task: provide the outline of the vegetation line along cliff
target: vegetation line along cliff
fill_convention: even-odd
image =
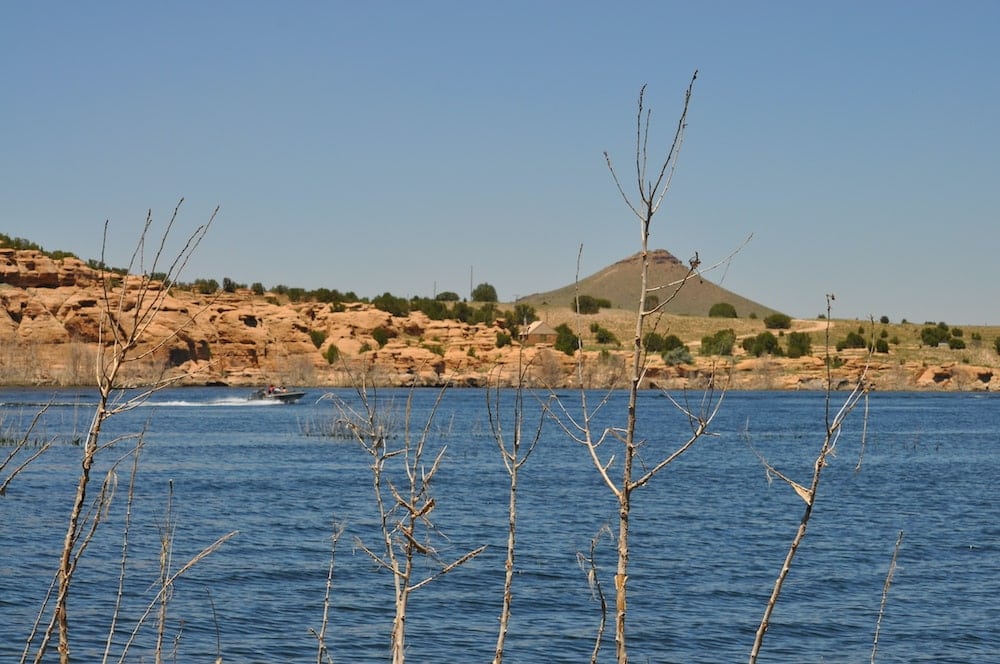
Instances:
[[[182,331],[125,378],[137,384],[165,370],[189,383],[245,386],[273,383],[318,386],[351,385],[353,376],[364,376],[371,384],[484,386],[496,366],[528,362],[527,385],[565,386],[575,381],[574,351],[589,355],[587,382],[592,387],[620,386],[632,314],[623,301],[634,278],[637,258],[631,256],[579,282],[586,327],[580,330],[582,351],[577,350],[571,287],[529,296],[506,306],[493,301],[466,301],[449,292],[433,298],[400,299],[389,294],[369,299],[325,289],[308,293],[300,289],[251,287],[200,280],[170,289],[155,324]],[[691,282],[668,314],[664,334],[652,340],[654,353],[643,387],[701,388],[721,359],[734,367],[732,389],[822,389],[825,377],[821,320],[793,320],[703,280]],[[10,385],[83,385],[91,383],[101,310],[100,267],[65,253],[19,248],[6,236],[0,238],[0,383]],[[958,328],[941,323],[891,323],[885,319],[876,323],[877,352],[870,374],[877,389],[993,390],[999,387],[998,329],[983,327]],[[835,372],[845,385],[857,374],[871,334],[867,321],[834,321]],[[686,268],[665,250],[650,251],[653,278],[669,281]],[[121,273],[115,282],[117,288],[134,288],[138,279]],[[476,295],[495,299],[495,290],[484,283]],[[180,325],[205,307],[192,324]]]

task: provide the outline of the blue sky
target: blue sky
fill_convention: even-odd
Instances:
[[[754,235],[726,270],[709,276],[729,289],[794,316],[812,317],[825,311],[825,294],[836,294],[834,316],[999,325],[1000,205],[997,158],[1000,153],[1000,2],[987,1],[925,2],[706,2],[189,2],[15,3],[4,6],[0,28],[3,142],[0,151],[0,231],[92,259],[100,255],[103,223],[110,219],[109,264],[125,265],[149,208],[159,229],[183,196],[179,230],[190,231],[220,205],[220,215],[183,276],[334,289],[362,294],[428,295],[447,290],[467,295],[471,283],[491,282],[503,300],[572,283],[582,244],[581,277],[637,252],[640,228],[619,197],[601,155],[607,149],[626,179],[632,170],[636,94],[647,83],[646,105],[653,110],[653,148],[666,151],[691,73],[698,71],[678,173],[652,231],[651,245],[686,259],[697,250],[705,265],[721,259]]]

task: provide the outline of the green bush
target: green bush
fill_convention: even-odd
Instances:
[[[684,347],[683,341],[676,335],[672,335],[663,336],[655,332],[649,332],[644,339],[644,348],[650,353],[662,353]]]
[[[994,347],[997,353],[1000,354],[1000,337],[998,337],[994,339]]]
[[[609,344],[620,345],[620,343],[616,336],[610,331],[596,323],[592,323],[589,330],[594,334],[596,343],[601,344]]]
[[[953,350],[965,349],[966,345],[964,340],[958,337],[950,337],[948,341],[949,348]]]
[[[868,344],[865,338],[860,333],[852,331],[847,334],[846,338],[836,343],[836,348],[838,352],[848,348],[867,348]]]
[[[767,329],[789,329],[791,326],[791,318],[787,315],[779,313],[775,313],[764,318],[764,324]]]
[[[563,323],[555,328],[557,333],[557,338],[554,344],[555,349],[563,352],[568,355],[574,355],[580,346],[580,340],[578,336],[574,334],[567,324]]]
[[[459,294],[451,291],[445,291],[436,295],[435,298],[436,300],[444,302],[456,302],[460,300]]]
[[[499,331],[496,334],[496,347],[500,348],[511,345],[512,339],[510,335]]]
[[[518,325],[527,325],[539,319],[533,306],[523,303],[519,303],[515,305],[512,318],[514,323]]]
[[[194,283],[195,291],[201,294],[215,294],[219,289],[219,285],[217,281],[213,279],[196,279]]]
[[[258,296],[262,296],[265,292],[263,284],[260,282],[255,282],[251,285],[251,289],[254,295]]]
[[[372,338],[378,343],[379,347],[384,347],[389,340],[398,336],[398,333],[394,330],[380,326],[372,330]]]
[[[674,366],[682,364],[689,364],[693,362],[693,358],[689,350],[686,346],[682,346],[663,352],[661,356],[664,362],[669,366]]]
[[[472,301],[477,302],[498,302],[497,290],[491,285],[487,283],[481,283],[472,290],[471,297]]]
[[[742,348],[754,356],[757,357],[767,354],[775,356],[781,356],[782,352],[777,337],[769,331],[765,331],[753,337],[745,338],[742,344]]]
[[[411,310],[416,310],[421,312],[428,316],[431,320],[445,320],[450,314],[449,308],[445,301],[436,299],[422,298],[414,298],[410,304]]]
[[[885,354],[889,353],[889,345],[886,339],[880,337],[875,344],[875,350],[877,353],[881,353]]]
[[[410,303],[404,298],[394,296],[387,292],[372,299],[371,304],[380,310],[389,313],[394,316],[399,317],[406,316],[410,310]]]
[[[703,337],[701,344],[701,355],[710,355],[731,356],[736,338],[735,330],[729,328],[720,330],[713,335]]]
[[[792,332],[788,335],[787,348],[787,356],[790,358],[796,358],[811,355],[811,338],[809,334],[804,332]]]
[[[725,302],[720,302],[712,305],[709,311],[709,317],[736,318],[738,317],[736,309],[732,304]]]
[[[452,308],[452,319],[465,323],[470,323],[475,313],[475,311],[471,305],[465,302],[455,302]]]
[[[600,306],[597,299],[588,295],[581,295],[576,298],[575,306],[578,313],[586,315],[595,314],[599,312]]]
[[[314,345],[317,349],[320,348],[327,337],[327,332],[320,330],[310,330],[309,335]]]
[[[665,340],[663,336],[655,332],[649,332],[643,340],[643,347],[650,353],[661,353],[667,350],[665,344]]]
[[[236,290],[246,288],[246,284],[238,283],[226,276],[223,280],[223,291],[227,293],[235,293]]]
[[[492,325],[498,317],[500,312],[497,308],[495,303],[491,302],[486,302],[478,309],[473,311],[470,321],[472,323],[482,323],[486,325]]]
[[[339,348],[334,344],[330,344],[327,348],[323,355],[326,360],[328,364],[332,364],[338,360],[340,356]]]

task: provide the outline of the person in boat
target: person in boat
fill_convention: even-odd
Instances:
[[[272,383],[267,389],[267,394],[271,395],[275,393],[275,387]]]

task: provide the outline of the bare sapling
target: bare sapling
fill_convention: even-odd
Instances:
[[[124,521],[122,528],[122,551],[120,561],[116,597],[110,626],[108,631],[102,663],[106,664],[109,659],[122,607],[125,590],[125,585],[129,555],[129,540],[132,523],[132,512],[135,501],[136,480],[142,451],[144,447],[144,434],[139,434],[136,444],[128,453],[132,460],[126,501]]]
[[[505,642],[508,631],[512,608],[517,528],[517,496],[519,471],[527,461],[540,439],[545,415],[543,406],[537,425],[529,438],[525,440],[524,423],[525,415],[524,390],[527,368],[522,362],[523,356],[519,354],[519,360],[515,370],[513,402],[511,406],[509,434],[505,429],[500,387],[503,383],[500,368],[495,371],[495,379],[488,382],[486,396],[487,408],[491,432],[498,446],[504,466],[509,478],[508,505],[508,526],[504,583],[497,641],[493,663],[499,664],[503,661]],[[496,386],[491,389],[490,384]]]
[[[0,497],[4,496],[13,479],[49,449],[55,440],[51,438],[32,447],[32,438],[40,420],[48,409],[47,404],[34,413],[32,420],[24,433],[15,437],[10,437],[14,441],[9,452],[0,462]],[[1,431],[0,440],[6,437]],[[24,452],[24,458],[20,458]]]
[[[42,661],[54,635],[58,635],[58,650],[61,664],[70,661],[69,597],[77,564],[107,508],[107,504],[99,505],[88,518],[86,511],[92,470],[100,452],[116,443],[102,441],[103,426],[109,418],[138,406],[172,381],[162,375],[141,386],[133,394],[126,394],[124,380],[129,368],[148,361],[180,332],[182,327],[156,337],[151,331],[173,285],[207,231],[218,210],[213,212],[208,222],[189,235],[183,246],[163,273],[166,245],[183,199],[175,209],[147,265],[146,245],[152,224],[152,212],[148,214],[123,278],[108,271],[102,272],[102,312],[99,328],[95,372],[98,400],[83,446],[76,492],[71,506],[57,571],[55,596],[50,619],[35,653],[34,662]],[[105,266],[108,226],[106,222],[100,264]],[[160,271],[160,279],[152,278]]]
[[[897,537],[890,563],[883,586],[883,590],[880,602],[879,610],[873,638],[873,645],[870,660],[870,664],[875,664],[882,622],[884,616],[888,598],[889,591],[892,584],[897,566],[898,555],[901,547],[904,533],[900,531]]]
[[[645,85],[639,92],[635,144],[635,171],[637,195],[633,197],[626,192],[608,153],[604,153],[606,163],[620,195],[639,223],[640,255],[640,275],[636,295],[636,313],[632,352],[628,368],[628,400],[626,420],[623,425],[598,429],[594,423],[597,413],[608,403],[609,393],[593,407],[589,405],[583,381],[582,353],[577,353],[581,404],[579,416],[575,416],[558,400],[556,419],[565,432],[585,448],[601,478],[617,502],[618,519],[616,572],[614,577],[615,597],[615,642],[617,663],[624,664],[628,661],[626,630],[630,545],[629,539],[633,492],[646,484],[708,432],[711,423],[721,406],[724,390],[716,392],[714,379],[697,408],[686,407],[675,400],[670,400],[687,422],[691,432],[672,449],[663,450],[663,445],[642,440],[637,434],[637,401],[648,371],[648,354],[645,344],[648,334],[662,319],[665,308],[677,295],[689,279],[697,277],[700,263],[696,255],[691,261],[687,277],[672,284],[651,283],[649,272],[649,242],[651,225],[670,187],[687,126],[687,116],[694,83],[697,77],[695,71],[686,90],[682,110],[670,147],[662,161],[655,165],[650,164],[648,148],[652,114],[644,107]]]
[[[756,632],[749,660],[750,664],[756,664],[773,613],[796,554],[806,535],[809,522],[812,515],[823,470],[836,454],[844,424],[851,412],[862,402],[867,403],[870,387],[867,375],[867,363],[858,376],[850,392],[836,412],[832,410],[831,402],[833,389],[832,359],[829,354],[830,342],[831,312],[833,295],[827,295],[827,306],[826,349],[827,383],[825,401],[825,430],[822,442],[813,465],[812,475],[807,485],[800,484],[779,471],[754,449],[769,478],[776,477],[789,486],[806,504],[795,534],[789,547]],[[869,346],[869,361],[871,356],[872,342]]]
[[[129,651],[143,626],[155,610],[157,614],[155,630],[154,663],[161,664],[164,660],[164,641],[166,634],[168,608],[177,580],[188,572],[202,560],[216,551],[226,542],[237,535],[239,531],[232,531],[224,535],[199,552],[178,569],[174,569],[173,558],[176,524],[173,512],[173,483],[169,480],[166,510],[163,522],[160,527],[159,572],[157,592],[135,624],[119,656],[118,663],[123,664]],[[176,647],[179,636],[172,639],[174,650],[169,660],[176,661]],[[110,633],[104,661],[108,661],[111,639]]]
[[[317,664],[332,664],[332,660],[326,640],[327,631],[329,624],[329,617],[337,546],[344,531],[344,525],[334,519],[331,541],[330,561],[328,567],[325,589],[321,625],[319,631],[309,628],[310,633],[317,639]]]
[[[428,464],[424,458],[433,421],[446,389],[440,390],[434,405],[422,429],[415,432],[411,427],[413,392],[409,393],[406,402],[401,442],[385,425],[376,394],[370,396],[365,388],[357,388],[362,404],[360,411],[340,402],[338,406],[346,424],[371,460],[373,491],[381,534],[381,546],[373,548],[356,539],[358,547],[368,555],[380,569],[388,571],[393,578],[395,611],[390,639],[393,664],[404,664],[406,649],[406,618],[409,599],[413,592],[470,561],[486,549],[485,544],[450,561],[441,560],[433,540],[440,532],[430,516],[437,505],[431,490],[432,481],[440,467],[446,448],[442,447]],[[422,561],[429,562],[432,570],[424,574]]]
[[[602,537],[606,535],[614,541],[614,534],[606,523],[592,539],[587,554],[577,553],[578,563],[587,576],[589,586],[594,597],[598,601],[600,609],[600,617],[593,650],[591,656],[591,664],[597,664],[599,654],[607,623],[607,600],[600,581],[596,559],[596,551]]]

